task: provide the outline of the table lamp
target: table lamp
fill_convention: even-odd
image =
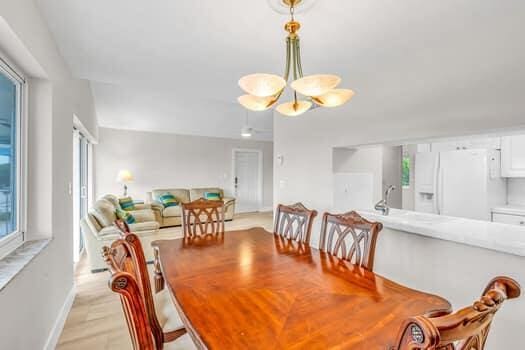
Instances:
[[[127,195],[127,184],[131,183],[134,179],[133,176],[129,170],[123,169],[125,170],[120,170],[117,176],[117,182],[123,185],[124,191],[124,197],[128,196]]]

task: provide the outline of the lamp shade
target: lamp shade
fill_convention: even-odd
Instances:
[[[347,89],[333,89],[322,95],[314,97],[312,97],[312,100],[319,105],[325,107],[336,107],[342,105],[350,100],[354,95],[354,91]]]
[[[134,178],[130,171],[125,169],[118,171],[117,180],[117,182],[120,183],[124,184],[133,182]]]
[[[277,75],[261,73],[256,73],[254,74],[248,75],[241,78],[238,83],[241,88],[246,92],[251,95],[258,97],[269,97],[278,94],[286,85],[286,81],[281,77]]]
[[[307,96],[317,96],[322,95],[333,89],[340,83],[341,80],[342,79],[335,75],[318,74],[316,75],[312,75],[301,78],[292,82],[291,85],[292,88],[301,94]]]
[[[269,109],[276,101],[275,96],[263,97],[259,97],[247,94],[238,97],[238,102],[244,107],[250,110],[255,111],[263,111]]]
[[[301,101],[294,102],[290,102],[281,104],[276,107],[276,110],[280,113],[287,116],[297,116],[302,114],[309,110],[312,105],[312,103],[308,101],[304,101],[300,100]]]

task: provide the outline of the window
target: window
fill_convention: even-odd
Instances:
[[[402,177],[401,181],[403,189],[404,188],[409,188],[410,186],[410,167],[411,161],[410,156],[403,156],[402,161]]]
[[[22,203],[23,193],[22,188],[24,183],[22,175],[22,151],[21,147],[22,129],[22,97],[24,81],[21,76],[0,59],[0,259],[23,242],[22,217]]]

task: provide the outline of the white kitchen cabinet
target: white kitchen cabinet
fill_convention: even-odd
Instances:
[[[456,140],[437,142],[432,143],[431,150],[434,152],[442,152],[458,150],[473,149],[483,149],[494,150],[500,148],[500,137],[491,137],[473,138],[465,137],[465,138]]]
[[[525,177],[525,135],[516,135],[510,136],[502,137],[501,146],[501,172],[503,177]]]
[[[525,228],[525,216],[496,213],[492,212],[492,222],[507,224],[524,226]]]

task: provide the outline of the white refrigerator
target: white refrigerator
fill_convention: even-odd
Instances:
[[[437,152],[427,152],[417,153],[415,159],[415,211],[433,213],[443,215],[491,221],[491,207],[506,204],[506,182],[500,175],[500,152],[496,150],[477,149]]]

